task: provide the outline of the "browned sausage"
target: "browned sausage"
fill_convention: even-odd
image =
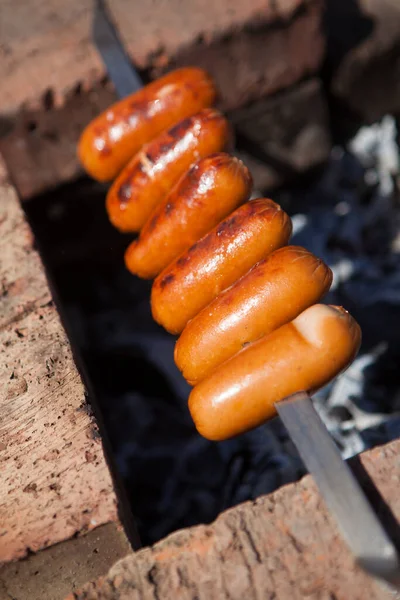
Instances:
[[[229,217],[223,221],[162,272],[154,281],[151,298],[152,311],[154,319],[171,333],[180,333],[189,320],[244,274],[255,264],[279,247],[287,243],[291,233],[291,222],[287,214],[273,201],[266,199],[258,199],[249,202],[239,208]]]
[[[244,347],[292,320],[304,310],[319,300],[329,289],[332,282],[332,272],[321,260],[303,248],[294,246],[288,246],[277,250],[264,260],[259,263],[231,287],[220,295],[188,323],[175,347],[175,362],[189,383],[194,385],[206,377],[222,363],[230,358]]]
[[[111,181],[138,151],[142,146],[173,125],[205,108],[213,105],[216,94],[214,85],[208,74],[198,68],[183,68],[172,72],[154,82],[132,95],[114,104],[90,123],[83,132],[78,147],[78,155],[83,166],[92,177],[100,181]]]
[[[248,199],[251,192],[252,178],[247,168],[239,159],[224,153],[218,153],[199,160],[179,181],[170,193],[155,210],[143,228],[138,239],[129,246],[125,255],[126,266],[133,273],[143,278],[154,278],[175,259],[235,209]]]
[[[228,123],[221,113],[213,109],[205,109],[195,115],[182,121],[147,144],[129,163],[115,181],[108,192],[106,204],[109,217],[114,226],[122,231],[138,232],[142,228],[154,209],[166,196],[177,181],[189,168],[197,160],[210,154],[224,150],[231,143],[231,131]]]
[[[296,392],[303,391],[314,391],[322,387],[349,365],[357,353],[361,339],[361,331],[355,320],[342,308],[317,304],[308,308],[294,320],[255,342],[224,363],[193,389],[189,398],[189,409],[199,433],[210,440],[223,440],[245,432],[262,424],[276,414],[274,404]]]

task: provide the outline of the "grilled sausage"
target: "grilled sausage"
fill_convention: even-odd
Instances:
[[[266,199],[256,199],[242,206],[202,238],[161,273],[154,281],[151,296],[152,313],[155,320],[170,332],[176,334],[181,333],[187,322],[222,292],[248,271],[251,267],[276,249],[286,244],[291,234],[291,221],[287,214],[273,201]]]
[[[125,262],[128,270],[142,278],[154,278],[175,259],[215,226],[235,209],[247,200],[251,192],[252,178],[247,168],[239,159],[224,153],[217,153],[200,160],[182,177],[170,193],[155,210],[142,230],[138,239],[131,243],[125,255]]]
[[[198,68],[182,68],[168,74],[135,93],[113,105],[90,123],[83,132],[78,147],[78,155],[83,166],[92,177],[100,181],[109,181],[115,178],[121,170],[142,146],[173,125],[205,108],[213,105],[216,95],[214,84],[208,74]]]
[[[298,316],[301,312],[319,300],[329,289],[332,282],[332,272],[322,261],[303,248],[292,246],[287,246],[273,252],[270,256],[256,265],[229,289],[222,293],[187,324],[175,347],[175,362],[189,383],[194,385],[207,376],[219,365],[230,358],[244,347],[269,333]]]
[[[147,144],[142,149],[128,164],[112,185],[107,195],[106,206],[110,220],[116,228],[126,232],[139,232],[156,206],[163,200],[177,181],[189,168],[197,160],[210,154],[226,149],[232,140],[230,127],[223,115],[214,109],[205,109],[195,115],[182,121]]]
[[[181,335],[175,347],[175,360],[187,380],[195,386],[189,398],[189,408],[198,431],[209,440],[224,440],[256,427],[275,415],[275,403],[298,391],[316,391],[344,369],[357,353],[361,339],[360,327],[343,308],[316,304],[329,288],[333,279],[330,269],[304,248],[286,246],[291,234],[291,220],[272,200],[256,199],[238,208],[250,195],[252,178],[241,161],[222,153],[231,143],[231,132],[227,122],[219,112],[209,108],[215,100],[215,90],[209,77],[199,69],[181,69],[152,84],[137,94],[115,105],[91,124],[82,135],[79,152],[84,167],[98,180],[108,180],[120,173],[109,192],[106,203],[111,222],[122,231],[141,232],[139,238],[130,245],[125,256],[127,268],[145,279],[157,276],[152,288],[151,303],[154,319],[172,333]]]
[[[224,440],[245,432],[262,424],[277,414],[273,405],[294,393],[301,391],[315,391],[323,386],[348,366],[357,353],[361,339],[361,331],[355,320],[342,308],[317,304],[308,308],[294,320],[255,342],[224,363],[192,390],[189,399],[189,409],[199,433],[210,440]]]

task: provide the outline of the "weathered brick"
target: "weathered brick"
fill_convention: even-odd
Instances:
[[[350,109],[363,121],[372,122],[387,114],[400,114],[400,80],[398,75],[400,70],[400,3],[393,0],[361,0],[357,3],[329,0],[327,16],[328,36],[328,64],[333,73],[331,90],[335,97]]]
[[[244,149],[251,148],[253,154],[243,151],[242,157],[252,172],[256,188],[260,190],[270,189],[294,178],[325,161],[328,157],[331,149],[331,144],[328,113],[323,92],[319,81],[314,78],[277,94],[254,103],[247,107],[231,113],[230,117],[236,128],[239,143]]]
[[[151,0],[133,3],[129,0],[110,0],[107,4],[133,60],[139,69],[148,70],[155,75],[163,69],[182,63],[205,64],[217,78],[226,108],[233,108],[233,103],[246,101],[292,84],[319,67],[323,51],[323,41],[320,25],[323,4],[322,0],[249,0],[245,3],[241,0],[196,0],[192,3],[178,0]],[[0,95],[0,113],[15,112],[22,104],[29,103],[33,106],[58,106],[62,104],[66,93],[74,89],[89,89],[104,76],[104,68],[93,44],[91,34],[94,3],[90,0],[46,0],[37,4],[27,0],[6,0],[1,7],[1,21],[2,29],[0,75],[2,83]]]
[[[109,568],[119,559],[127,555],[130,551],[130,547],[120,526],[115,523],[110,523],[99,527],[85,535],[76,537],[54,545],[35,554],[31,554],[23,560],[10,562],[0,567],[0,600],[45,600],[62,600],[72,589],[76,589],[82,585],[89,579],[106,574]]]
[[[107,576],[86,585],[81,591],[69,596],[68,600],[147,600],[155,599],[194,600],[262,600],[266,599],[293,600],[309,599],[316,600],[389,600],[394,597],[383,584],[373,580],[356,566],[317,490],[311,477],[307,476],[298,483],[286,486],[272,494],[238,506],[220,515],[214,523],[208,526],[199,526],[177,532],[153,546],[126,557],[114,565]],[[399,474],[400,470],[400,440],[362,454],[351,463],[383,522],[398,542],[398,526],[393,529],[393,518],[400,520]]]
[[[32,236],[13,188],[4,180],[0,187],[0,270],[1,274],[0,301],[0,462],[1,483],[0,490],[0,564],[21,557],[109,522],[118,521],[115,493],[95,423],[88,413],[83,385],[72,358],[71,349],[53,303],[41,262],[33,244]],[[96,460],[88,461],[87,452],[96,456]]]

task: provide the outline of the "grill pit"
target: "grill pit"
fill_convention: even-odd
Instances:
[[[385,598],[386,594],[354,566],[309,478],[281,489],[281,485],[300,478],[304,469],[278,420],[240,439],[222,444],[209,444],[195,434],[186,407],[188,389],[172,364],[173,341],[151,321],[148,306],[149,285],[129,277],[122,265],[122,254],[129,240],[110,229],[103,210],[105,189],[82,177],[74,151],[82,126],[115,99],[89,35],[91,8],[84,2],[43,1],[39,7],[30,3],[5,6],[6,37],[3,41],[3,95],[0,120],[1,152],[34,231],[52,283],[54,295],[90,395],[86,404],[79,399],[78,417],[91,424],[89,446],[103,444],[112,468],[120,502],[125,508],[124,525],[136,549],[134,528],[125,515],[134,512],[145,545],[180,527],[211,520],[225,508],[276,489],[274,493],[220,515],[213,526],[185,529],[128,558],[105,579],[102,598],[116,598],[125,584],[152,598],[168,596],[173,585],[183,597],[203,597],[200,573],[209,598],[293,597],[298,593],[310,597]],[[146,81],[177,65],[197,64],[210,70],[222,92],[222,107],[236,125],[239,143],[260,190],[286,185],[272,195],[288,209],[296,224],[295,243],[303,243],[334,267],[337,285],[329,301],[344,303],[364,326],[364,345],[359,359],[342,379],[316,396],[315,402],[345,458],[399,436],[398,316],[398,170],[393,118],[364,129],[346,151],[342,139],[363,122],[377,122],[384,114],[399,114],[398,80],[399,9],[395,4],[366,0],[350,3],[294,0],[278,5],[255,0],[202,4],[194,22],[192,5],[175,0],[164,1],[154,18],[147,18],[148,2],[129,12],[125,0],[113,0],[109,4],[129,52]],[[95,530],[56,546],[40,521],[41,538],[33,550],[52,544],[50,549],[18,563],[11,579],[0,572],[0,588],[17,597],[17,570],[33,571],[37,596],[55,598],[54,579],[69,589],[108,570],[105,563],[62,581],[51,557],[60,548],[64,570],[75,560],[78,543],[98,544],[100,529],[89,501],[80,518]],[[355,458],[352,463],[390,534],[398,539],[398,527],[385,503],[399,520],[397,480],[398,441]],[[39,486],[26,466],[15,475],[24,479],[22,496],[35,508],[48,493],[56,503],[68,496],[68,489],[40,479]],[[69,508],[57,515],[79,534],[86,532]],[[49,583],[38,584],[40,559],[50,565]],[[91,450],[80,455],[89,472],[100,454]],[[104,505],[104,486],[97,476],[94,502]],[[15,304],[33,293],[16,286]],[[41,406],[49,396],[45,381],[37,393]],[[39,361],[34,343],[25,354],[32,364]],[[23,389],[18,378],[7,383],[14,392]],[[22,543],[28,546],[25,523],[21,517]],[[51,396],[57,409],[70,401]],[[55,439],[65,431],[54,420]],[[102,583],[89,585],[96,599]],[[327,163],[332,137],[338,144]],[[99,550],[111,548],[106,534]],[[118,556],[129,551],[123,538]],[[94,565],[93,556],[85,549],[87,564]],[[118,558],[115,549],[108,557],[109,565]],[[7,501],[18,506],[18,492]],[[74,443],[71,458],[83,449]],[[100,432],[90,412],[94,407]],[[47,502],[45,518],[53,518]],[[165,46],[156,47],[162,35]],[[48,332],[41,320],[44,339]]]
[[[276,420],[257,430],[232,441],[215,444],[202,439],[195,432],[186,405],[189,389],[173,363],[174,339],[152,321],[149,304],[150,284],[131,276],[123,266],[123,252],[131,238],[117,233],[108,222],[104,208],[105,187],[83,178],[76,182],[35,198],[24,205],[58,296],[70,336],[81,356],[101,411],[118,467],[124,481],[143,545],[151,544],[177,529],[211,521],[226,508],[270,492],[304,475],[304,468],[282,425]],[[345,305],[361,323],[365,335],[361,354],[343,377],[316,395],[316,405],[345,458],[400,436],[398,360],[399,314],[400,283],[399,279],[397,173],[394,119],[387,119],[363,132],[348,146],[354,150],[335,147],[326,168],[306,182],[282,189],[274,196],[293,215],[295,232],[291,243],[303,245],[323,258],[335,271],[334,287],[326,301]]]

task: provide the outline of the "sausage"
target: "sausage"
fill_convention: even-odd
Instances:
[[[129,271],[143,278],[154,278],[175,259],[235,209],[246,201],[250,195],[252,186],[252,179],[249,171],[242,161],[226,153],[216,153],[200,160],[182,177],[170,193],[155,210],[143,228],[138,239],[131,243],[125,254],[125,262]]]
[[[249,344],[268,334],[296,317],[304,310],[321,299],[331,286],[332,280],[332,271],[321,260],[303,248],[294,246],[287,246],[277,250],[256,265],[229,289],[222,293],[187,324],[175,346],[175,362],[185,378],[191,385],[195,385],[210,374],[217,367]]]
[[[135,93],[114,104],[90,123],[82,133],[78,147],[78,156],[85,170],[95,179],[102,181],[109,181],[115,178],[132,157],[139,151],[142,146],[173,125],[205,108],[213,105],[216,97],[216,92],[213,82],[206,72],[198,68],[182,68],[168,74]]]
[[[125,254],[127,269],[143,278],[155,278],[151,293],[151,308],[154,319],[172,334],[181,334],[175,346],[175,360],[188,382],[195,385],[189,397],[189,409],[199,433],[210,440],[225,440],[258,426],[275,415],[275,403],[298,391],[316,391],[343,370],[356,355],[361,341],[361,332],[357,323],[343,308],[316,304],[329,289],[333,274],[324,263],[302,247],[286,247],[293,227],[288,216],[275,202],[262,198],[245,203],[251,192],[252,178],[242,162],[224,153],[232,141],[232,133],[226,119],[212,107],[216,94],[212,81],[203,70],[190,68],[176,71],[113,106],[88,126],[82,135],[78,151],[82,164],[91,175],[103,182],[118,176],[107,194],[106,206],[111,223],[123,232],[140,232],[139,238],[130,244]]]
[[[153,318],[171,333],[179,334],[190,320],[221,293],[243,275],[255,264],[275,250],[288,242],[292,228],[290,219],[280,206],[268,199],[257,199],[244,204],[196,243],[163,271],[154,281],[151,294],[151,303]]]
[[[215,109],[204,109],[195,115],[182,121],[147,144],[142,149],[128,164],[113,183],[107,195],[106,205],[110,221],[118,229],[125,232],[139,232],[156,206],[163,200],[177,181],[189,168],[197,160],[208,155],[226,149],[232,141],[231,130],[225,117]]]
[[[313,392],[325,385],[340,372],[346,368],[356,355],[361,341],[361,332],[357,322],[342,308],[317,304],[308,308],[292,321],[252,344],[224,363],[192,390],[189,399],[189,409],[199,433],[210,440],[224,440],[245,432],[262,424],[276,414],[274,404],[296,392],[303,391]]]

